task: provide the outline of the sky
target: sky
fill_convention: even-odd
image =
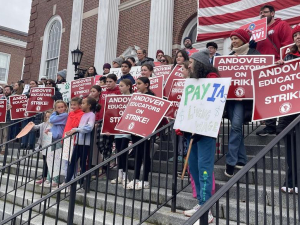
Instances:
[[[0,14],[0,26],[2,26],[6,27],[25,32],[27,33],[28,31],[30,15],[31,7],[32,0],[0,0],[0,7],[1,5]]]

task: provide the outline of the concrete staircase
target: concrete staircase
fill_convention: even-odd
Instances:
[[[121,184],[117,186],[110,183],[110,180],[116,178],[118,169],[114,168],[109,172],[108,182],[105,177],[100,178],[97,185],[95,180],[90,183],[91,193],[77,192],[76,199],[74,224],[93,224],[93,218],[95,214],[95,224],[122,224],[124,215],[124,224],[138,224],[141,218],[145,218],[159,206],[172,196],[172,175],[173,163],[166,160],[173,156],[172,147],[167,154],[167,141],[161,144],[161,149],[155,152],[152,172],[149,181],[151,181],[151,188],[143,191],[124,190]],[[290,224],[294,224],[294,217],[293,204],[298,205],[293,200],[293,195],[281,194],[280,189],[285,177],[285,163],[283,146],[279,151],[275,150],[273,154],[273,164],[270,155],[266,157],[265,162],[259,162],[257,169],[257,179],[255,179],[255,169],[250,169],[249,174],[249,216],[250,224],[256,224],[255,217],[256,209],[258,213],[258,224],[264,224],[263,215],[264,203],[266,204],[267,224],[271,224],[271,214],[273,209],[278,219],[281,206],[282,208],[283,224],[288,224],[288,218]],[[17,166],[12,166],[9,177],[7,173],[2,174],[0,197],[7,192],[6,199],[0,198],[0,220],[4,212],[5,218],[49,193],[51,189],[38,186],[31,182],[27,183],[29,178],[34,178],[36,174],[41,176],[43,163],[41,159],[37,160],[36,156],[17,170]],[[190,185],[177,195],[177,213],[171,213],[171,201],[162,207],[143,224],[160,224],[181,225],[189,218],[183,216],[183,210],[189,209],[197,204],[197,200],[193,197]],[[68,198],[65,193],[61,193],[60,199],[66,198],[60,202],[58,210],[56,203],[57,196],[52,197],[48,203],[54,205],[46,211],[46,216],[39,215],[32,220],[30,224],[55,224],[55,216],[59,210],[57,224],[66,224],[68,212]],[[276,136],[260,137],[253,132],[245,140],[248,160],[252,159],[262,148]],[[239,204],[240,224],[246,224],[246,178],[240,180],[239,191]],[[225,166],[225,156],[215,164],[216,191],[229,180],[224,174]],[[235,184],[230,191],[230,205],[229,210],[230,224],[237,224],[237,187]],[[219,209],[219,223],[226,225],[226,199],[224,195],[220,200]],[[10,148],[8,162],[17,160],[17,151]],[[177,191],[189,183],[187,179],[182,181],[177,177]],[[272,164],[274,177],[273,183],[276,188],[273,195],[271,189],[271,173]],[[17,224],[26,221],[29,215],[28,211],[22,218],[18,217]],[[34,207],[32,217],[39,213],[40,207]],[[254,204],[256,191],[258,193],[257,198],[259,203],[257,209]],[[281,176],[278,171],[278,153],[280,157]],[[266,183],[266,194],[263,196],[263,189],[264,179]],[[22,186],[16,191],[11,191],[15,185]],[[31,151],[20,150],[19,154],[23,155]],[[227,133],[224,139],[226,152],[227,144]],[[129,178],[133,177],[133,171],[129,170]],[[216,210],[213,206],[212,212],[216,215]],[[0,157],[1,166],[4,156]],[[8,181],[8,190],[4,187]],[[128,164],[133,164],[132,158]],[[37,170],[33,167],[38,164]],[[107,189],[108,195],[104,196]],[[27,165],[33,165],[30,169]],[[18,173],[20,178],[16,179]],[[265,174],[262,168],[266,169]],[[182,165],[178,165],[180,170]],[[28,178],[26,183],[26,173]],[[85,210],[83,204],[86,204]],[[105,214],[105,223],[103,219]]]

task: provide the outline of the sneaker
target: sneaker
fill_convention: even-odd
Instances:
[[[36,184],[41,184],[46,180],[43,178],[37,181],[36,180]]]
[[[210,223],[208,224],[213,223],[214,218],[211,212],[211,210],[209,210],[208,217],[208,223]],[[197,220],[195,224],[194,222],[194,225],[200,225],[199,220]]]
[[[230,178],[234,176],[234,169],[235,167],[228,164],[226,164],[226,169],[224,173],[226,176]]]
[[[117,182],[117,178],[116,178],[112,180],[111,179],[111,184],[116,184]],[[122,178],[118,178],[118,184],[122,184]]]
[[[264,128],[264,129],[261,130],[256,132],[256,135],[263,136],[268,136],[269,134],[273,134],[277,133],[274,131],[270,131]]]
[[[149,183],[149,182],[144,181],[144,186],[143,187],[143,182],[141,181],[139,181],[138,183],[137,181],[136,190],[142,190],[144,188],[145,189],[149,189],[150,188]]]
[[[295,189],[293,189],[293,192],[296,194],[298,194],[298,187],[295,187]]]
[[[51,186],[51,182],[48,181],[47,184],[45,181],[44,187],[52,187],[50,186],[55,187],[59,186],[58,185],[58,184],[54,182],[53,181]]]
[[[246,165],[244,163],[238,162],[235,166],[236,169],[241,169]]]
[[[134,184],[134,180],[133,180],[131,181],[127,184],[127,185],[126,189],[131,190],[138,188],[137,187],[137,183],[138,185],[139,180],[136,180],[135,182],[135,186]]]
[[[284,193],[288,192],[289,193],[293,193],[293,188],[288,188],[284,186],[282,188],[281,186],[281,191]]]
[[[127,186],[130,182],[127,178],[127,181],[125,184],[125,180],[126,179],[122,180],[123,189],[124,187],[125,189],[125,185],[127,183]]]
[[[189,210],[185,210],[183,213],[185,216],[190,217],[201,207],[198,203],[197,205],[193,207],[193,208]]]

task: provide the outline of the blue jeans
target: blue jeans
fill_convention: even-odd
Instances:
[[[229,119],[231,122],[231,129],[230,131],[228,147],[228,151],[226,155],[226,162],[228,165],[235,166],[238,162],[241,163],[245,164],[247,163],[247,159],[246,152],[244,144],[243,128],[244,118],[244,109],[243,102],[241,101],[236,101],[232,100],[234,101],[227,101],[227,106],[226,107]]]
[[[212,187],[213,179],[214,159],[216,147],[216,139],[211,137],[201,136],[201,139],[195,144],[192,147],[188,162],[189,164],[189,169],[195,183],[198,202],[199,200],[199,205],[203,205],[211,196]],[[190,135],[186,137],[189,145],[190,139]]]

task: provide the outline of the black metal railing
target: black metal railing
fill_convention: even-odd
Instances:
[[[215,224],[221,224],[221,220],[226,220],[226,224],[230,224],[234,223],[238,224],[242,223],[249,224],[298,224],[300,216],[300,197],[298,194],[298,181],[300,178],[300,168],[297,164],[300,160],[300,115],[294,120],[252,159],[232,178],[215,193],[189,220],[183,224],[190,225],[200,221],[201,225],[208,225],[208,212],[212,207],[215,218]]]

